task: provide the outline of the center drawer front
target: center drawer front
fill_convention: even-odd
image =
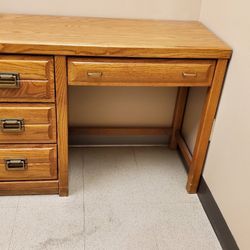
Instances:
[[[70,85],[85,85],[122,86],[126,85],[127,86],[210,86],[214,71],[216,60],[181,60],[149,59],[118,59],[96,58],[68,58],[68,77]]]
[[[49,144],[51,145],[22,145],[0,146],[0,181],[19,180],[34,180],[57,179],[57,156],[56,145]]]
[[[51,104],[0,104],[0,143],[39,143],[56,143],[56,125],[55,110],[55,106]]]
[[[44,102],[54,102],[54,73],[53,58],[44,56],[14,56],[0,55],[0,101],[3,102]],[[12,73],[19,73],[19,82],[18,86],[9,86],[5,84],[6,77]]]

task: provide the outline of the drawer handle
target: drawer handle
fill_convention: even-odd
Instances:
[[[14,171],[19,170],[17,171],[24,170],[27,168],[27,160],[25,159],[6,159],[5,162],[5,166],[7,171]]]
[[[18,73],[0,73],[0,88],[8,89],[9,88],[20,88],[20,78]]]
[[[182,75],[183,73],[183,77],[197,77],[197,73],[191,73],[183,72]]]
[[[98,78],[102,77],[103,73],[101,72],[87,72],[87,76],[91,78]]]
[[[0,125],[0,127],[2,132],[20,132],[24,131],[24,119],[4,119],[0,120],[1,127]]]

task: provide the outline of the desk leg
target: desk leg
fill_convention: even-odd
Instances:
[[[205,102],[203,109],[200,123],[197,136],[190,168],[188,175],[187,190],[190,193],[196,193],[199,184],[200,178],[205,160],[209,142],[210,135],[220,96],[226,70],[227,66],[228,60],[224,59],[218,59],[217,63],[214,76],[211,87],[208,90]]]
[[[177,147],[177,142],[176,137],[177,133],[181,128],[183,120],[185,108],[188,94],[188,87],[179,87],[178,90],[175,107],[172,125],[172,134],[170,139],[169,148],[172,149],[176,149]]]
[[[57,133],[58,155],[58,159],[59,181],[59,196],[68,196],[68,101],[67,90],[68,86],[67,81],[67,75],[66,56],[55,56],[55,68],[56,90],[56,94],[57,116]]]

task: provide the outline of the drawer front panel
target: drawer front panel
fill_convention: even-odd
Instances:
[[[25,180],[36,180],[57,179],[57,152],[56,145],[51,144],[49,145],[22,145],[0,146],[0,181]]]
[[[54,102],[55,97],[54,84],[54,74],[53,57],[21,56],[0,56],[0,102],[14,102],[23,101],[32,102]],[[18,84],[6,84],[6,80],[13,74],[18,74]]]
[[[55,106],[52,104],[18,104],[20,105],[12,104],[0,104],[0,143],[35,143],[33,142],[42,143],[56,143],[56,125]]]
[[[132,86],[210,86],[214,71],[216,60],[184,60],[140,59],[123,59],[89,58],[68,58],[68,77],[70,85],[88,85],[127,86],[131,85]]]

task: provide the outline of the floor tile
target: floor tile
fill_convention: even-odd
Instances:
[[[86,204],[85,211],[85,228],[86,236],[85,249],[90,250],[128,250],[132,249],[141,250],[157,250],[157,242],[152,230],[152,226],[147,219],[146,208],[139,204],[122,203],[113,204],[100,202],[98,203],[94,203]]]
[[[136,201],[137,202],[143,200],[144,193],[140,183],[141,179],[139,177],[139,170],[134,159],[132,148],[115,149],[109,148],[107,149],[86,149],[83,151],[84,155],[84,195],[85,203],[90,201],[93,202],[101,200],[107,200],[117,202],[127,201],[130,202]]]
[[[134,148],[134,153],[136,162],[140,170],[140,178],[142,179],[141,183],[143,190],[144,196],[144,200],[151,203],[157,203],[161,202],[165,203],[182,202],[199,202],[197,195],[188,194],[185,187],[187,179],[187,174],[185,170],[177,152],[168,149],[163,147],[154,148],[150,147],[151,148]]]
[[[10,247],[11,250],[42,250],[46,249],[53,250],[84,250],[84,216],[82,207],[70,207],[66,206],[58,207],[52,206],[50,207],[22,207],[18,209]]]
[[[153,206],[149,208],[151,212],[149,216],[151,221],[155,223],[153,228],[155,236],[157,240],[159,249],[164,250],[166,249],[171,250],[221,250],[221,247],[211,226],[202,208],[201,204],[189,203],[176,203],[178,204],[171,205],[167,204],[158,206]]]
[[[0,208],[16,208],[20,199],[20,196],[0,196]]]
[[[9,247],[15,223],[16,217],[17,208],[4,208],[0,207],[0,249],[3,250],[7,250]]]

